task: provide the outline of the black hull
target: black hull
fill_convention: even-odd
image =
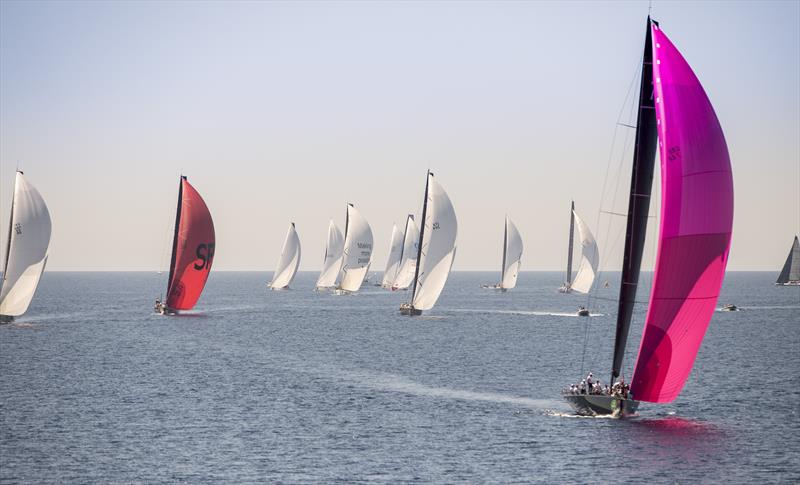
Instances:
[[[567,394],[563,394],[564,398],[576,412],[576,414],[583,416],[595,416],[610,415],[618,417],[632,416],[638,408],[639,402],[634,400],[604,395]]]
[[[422,315],[422,310],[417,309],[407,304],[402,304],[400,307],[400,314],[402,315],[413,316],[418,316]]]
[[[14,316],[6,315],[0,315],[0,324],[9,324],[14,322]]]

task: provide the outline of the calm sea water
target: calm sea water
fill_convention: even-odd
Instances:
[[[800,479],[800,288],[774,287],[774,273],[729,273],[720,303],[733,302],[744,308],[738,313],[716,313],[682,396],[668,405],[641,405],[637,419],[574,418],[558,391],[590,370],[604,378],[608,374],[613,342],[615,278],[590,306],[599,315],[587,319],[569,316],[586,297],[555,293],[562,277],[556,273],[522,273],[518,288],[505,294],[479,288],[480,283],[495,283],[496,273],[453,273],[437,307],[423,318],[401,317],[396,310],[408,292],[391,293],[368,285],[359,295],[339,297],[310,291],[317,274],[300,273],[292,291],[266,292],[267,273],[213,273],[194,315],[164,318],[151,313],[152,302],[165,285],[165,275],[138,273],[47,273],[29,313],[12,325],[0,326],[0,481],[5,482],[329,482],[334,481],[423,482],[796,482]],[[643,306],[633,326],[626,364],[629,370],[639,344]]]

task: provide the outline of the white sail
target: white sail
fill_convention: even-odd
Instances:
[[[503,263],[501,282],[501,289],[510,289],[516,286],[519,269],[521,265],[521,259],[523,251],[523,244],[521,236],[515,224],[506,215],[505,224],[505,229]]]
[[[325,257],[323,263],[323,268],[315,286],[318,288],[328,288],[334,286],[341,266],[344,244],[344,239],[340,230],[336,227],[335,223],[331,220],[329,226],[326,247]]]
[[[403,246],[403,235],[397,227],[396,224],[393,224],[392,233],[390,243],[390,249],[385,270],[383,276],[381,286],[387,288],[391,286],[396,276],[399,267]]]
[[[348,204],[347,211],[347,224],[344,245],[344,253],[342,261],[341,276],[339,288],[349,292],[354,292],[359,290],[371,264],[373,241],[372,231],[368,223],[352,204]]]
[[[291,223],[284,242],[281,255],[270,286],[273,289],[287,288],[293,280],[297,272],[300,263],[301,251],[299,238],[294,223]]]
[[[586,294],[590,291],[596,275],[599,262],[599,252],[597,244],[591,232],[588,227],[575,211],[573,211],[581,242],[582,253],[581,254],[581,262],[577,273],[571,285],[571,290]]]
[[[15,182],[11,211],[9,233],[6,250],[6,258],[0,290],[0,315],[13,316],[22,315],[27,309],[33,297],[46,263],[51,233],[51,221],[49,211],[40,193],[28,182],[21,172],[17,172]]]
[[[419,273],[416,280],[412,302],[413,308],[419,310],[428,310],[434,306],[445,284],[454,260],[457,231],[457,221],[455,211],[447,194],[430,172],[428,178],[427,204],[421,243],[421,259],[419,263]]]
[[[401,261],[394,281],[392,284],[392,289],[405,289],[409,287],[413,281],[415,274],[417,257],[418,255],[419,231],[412,214],[408,215],[403,242],[403,248]]]

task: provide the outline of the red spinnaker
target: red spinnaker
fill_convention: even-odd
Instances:
[[[727,264],[733,221],[733,184],[728,150],[722,130],[713,108],[702,86],[686,61],[657,25],[651,23],[655,104],[657,118],[662,181],[662,200],[659,245],[649,308],[632,382],[632,392],[636,400],[652,402],[670,402],[678,396],[689,374],[715,308]]]
[[[168,308],[176,310],[188,310],[194,307],[202,292],[209,274],[214,257],[215,245],[215,232],[211,215],[203,199],[185,177],[181,177],[176,224],[166,303]]]

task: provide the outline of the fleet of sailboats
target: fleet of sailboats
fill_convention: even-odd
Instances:
[[[0,323],[8,323],[26,312],[32,300],[46,265],[52,227],[49,210],[43,198],[36,188],[27,180],[22,171],[17,170],[15,178],[6,244],[2,283],[0,283]]]
[[[294,222],[291,222],[289,227],[287,233],[282,249],[281,255],[279,260],[272,280],[269,284],[270,288],[274,290],[285,289],[289,288],[296,275],[300,263],[301,251],[300,243]]]
[[[611,374],[611,383],[620,378],[638,285],[646,232],[656,153],[658,148],[661,162],[661,211],[656,264],[644,328],[629,390],[620,381],[622,393],[564,391],[564,398],[579,414],[590,415],[604,414],[627,415],[635,412],[641,401],[660,403],[672,401],[679,395],[689,374],[715,308],[727,264],[733,220],[733,184],[728,150],[720,124],[704,89],[684,58],[655,22],[648,17],[641,75],[636,128],[636,138],[627,216],[627,225]]]

